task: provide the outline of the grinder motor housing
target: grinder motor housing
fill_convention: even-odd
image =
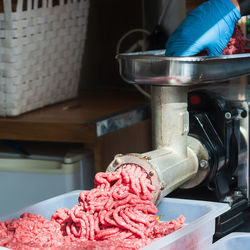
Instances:
[[[189,92],[188,98],[189,124],[190,122],[189,136],[196,138],[202,143],[208,154],[208,162],[202,162],[201,169],[206,170],[206,174],[201,175],[198,181],[194,179],[182,186],[183,189],[198,188],[205,185],[210,190],[215,191],[216,201],[222,201],[234,191],[240,191],[249,200],[249,181],[248,160],[249,156],[248,151],[248,144],[249,136],[248,129],[249,125],[248,104],[246,101],[242,101],[228,100],[210,91],[203,90]]]
[[[171,197],[176,197],[224,202],[230,203],[231,210],[217,219],[216,237],[220,238],[235,229],[240,225],[244,223],[243,212],[249,205],[249,127],[250,123],[249,116],[249,103],[246,99],[245,101],[225,98],[215,92],[203,89],[199,90],[190,91],[188,95],[188,106],[190,126],[189,137],[195,138],[201,142],[208,154],[208,160],[202,162],[198,172],[195,177],[170,194]]]
[[[153,202],[157,205],[164,196],[198,199],[226,202],[230,204],[231,210],[226,214],[217,219],[217,236],[221,237],[243,223],[242,211],[248,207],[249,199],[249,152],[248,148],[249,134],[249,109],[247,101],[229,100],[218,95],[211,91],[201,90],[187,92],[187,88],[179,87],[158,87],[152,87],[152,115],[154,150],[141,154],[134,153],[125,155],[117,155],[106,170],[113,171],[124,165],[132,163],[141,166],[147,173],[155,188],[153,195]]]

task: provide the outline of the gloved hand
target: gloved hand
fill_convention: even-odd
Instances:
[[[228,43],[233,33],[235,25],[242,16],[234,4],[229,0],[211,0],[202,4],[197,8],[189,13],[180,26],[175,30],[166,43],[166,56],[190,56],[195,55],[202,51],[206,50],[209,56],[220,56]]]

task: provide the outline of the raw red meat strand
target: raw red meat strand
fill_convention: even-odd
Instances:
[[[225,55],[239,54],[246,53],[250,53],[250,47],[247,46],[250,45],[250,40],[245,38],[241,28],[238,24],[236,24],[233,35],[227,45],[222,54]],[[205,51],[203,51],[196,55],[199,56],[206,56],[209,54]]]
[[[154,188],[151,183],[150,179],[142,168],[134,164],[127,164],[112,173],[98,173],[95,177],[95,188],[89,191],[85,191],[81,192],[78,199],[79,203],[70,209],[64,208],[58,209],[52,216],[51,220],[47,220],[43,217],[38,215],[26,214],[22,215],[20,219],[15,219],[10,222],[0,222],[0,246],[10,247],[13,249],[31,249],[31,247],[50,248],[77,249],[78,247],[82,249],[115,249],[138,249],[182,227],[185,220],[182,215],[176,220],[160,223],[157,219],[157,208],[151,201]],[[93,246],[92,242],[97,242]]]

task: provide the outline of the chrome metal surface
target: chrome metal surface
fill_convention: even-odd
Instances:
[[[233,55],[228,55],[216,57],[197,56],[189,57],[166,57],[163,50],[154,50],[156,51],[151,51],[131,53],[126,53],[118,55],[117,58],[119,62],[120,74],[124,81],[130,83],[154,85],[173,86],[188,86],[197,84],[214,83],[240,77],[245,76],[250,74],[250,53]]]
[[[119,129],[127,127],[133,125],[142,121],[150,118],[150,113],[149,108],[146,104],[145,106],[138,107],[130,110],[128,110],[114,114],[108,117],[103,117],[97,120],[90,121],[93,123],[96,125],[96,133],[98,137],[102,136],[109,133],[119,130]]]
[[[152,193],[152,202],[157,205],[158,205],[162,198],[183,184],[187,181],[191,179],[196,175],[198,168],[198,162],[197,158],[195,154],[192,150],[188,148],[186,157],[181,156],[175,152],[170,148],[163,147],[156,150],[141,154],[136,154],[116,155],[114,159],[110,164],[106,170],[106,172],[114,172],[119,168],[126,164],[135,164],[139,166],[144,169],[151,181],[151,182],[155,189]]]
[[[152,89],[152,116],[153,124],[152,128],[153,142],[155,150],[141,154],[129,154],[122,156],[120,155],[116,156],[107,169],[106,172],[112,172],[124,164],[134,163],[142,167],[146,172],[150,178],[155,189],[152,201],[156,204],[158,204],[162,198],[196,176],[198,169],[199,161],[196,153],[201,151],[195,149],[195,151],[187,146],[187,137],[189,129],[189,118],[187,110],[187,94],[188,88],[166,87],[154,87]],[[202,159],[207,159],[203,157]]]
[[[187,110],[187,98],[188,88],[182,87],[183,88],[178,87],[152,86],[151,96],[152,116],[152,131],[153,145],[154,149],[162,147],[170,147],[176,152],[186,158],[187,152],[187,137],[189,130],[189,114]]]
[[[197,157],[199,163],[199,167],[197,172],[195,176],[193,178],[186,182],[181,186],[179,187],[182,189],[188,189],[196,187],[202,183],[208,176],[210,172],[210,168],[208,160],[209,160],[209,154],[207,150],[203,144],[200,141],[193,137],[189,136],[188,137],[188,148],[192,149],[192,150],[195,154]]]
[[[241,132],[243,136],[242,140],[246,142],[244,147],[244,143],[241,143],[242,149],[241,148],[239,153],[238,174],[237,179],[238,177],[238,188],[244,193],[248,200],[249,205],[250,203],[250,183],[249,162],[249,155],[250,157],[249,151],[249,147],[250,129],[249,131],[250,123],[250,111],[249,106],[250,108],[250,102],[248,101],[247,101],[243,103],[244,106],[247,111],[248,115],[247,117],[241,120],[241,124],[240,131]],[[246,147],[246,151],[242,148]]]

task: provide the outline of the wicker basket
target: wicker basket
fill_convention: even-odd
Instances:
[[[58,0],[57,4],[51,0],[16,0],[15,3],[10,0],[3,0],[3,13],[0,13],[0,116],[14,116],[54,103],[72,98],[77,95],[78,89],[81,65],[86,35],[88,13],[89,11],[89,0]]]

